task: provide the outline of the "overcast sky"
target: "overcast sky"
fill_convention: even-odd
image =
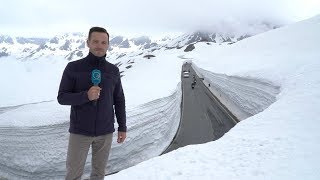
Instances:
[[[138,35],[165,34],[169,32],[183,32],[201,29],[211,29],[220,24],[251,23],[263,21],[286,24],[309,18],[320,13],[320,0],[160,0],[89,0],[10,0],[1,2],[0,13],[0,34],[31,36],[51,36],[55,34],[66,32],[87,32],[90,27],[95,26],[103,26],[112,34],[127,34]]]

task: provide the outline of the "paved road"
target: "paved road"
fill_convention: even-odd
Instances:
[[[196,144],[205,143],[211,141],[216,140],[221,137],[233,127],[238,121],[212,94],[208,89],[196,75],[190,64],[186,64],[183,66],[183,70],[190,70],[190,77],[186,78],[182,77],[182,89],[183,93],[182,108],[182,114],[181,118],[180,126],[176,135],[170,146],[166,149],[164,153],[166,153],[184,146],[192,144]],[[190,87],[193,81],[193,75],[195,75],[196,83],[194,90]]]

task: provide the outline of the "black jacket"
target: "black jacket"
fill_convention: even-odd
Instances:
[[[104,57],[99,58],[90,53],[89,55],[82,59],[68,63],[63,73],[60,85],[57,99],[60,104],[65,105],[71,105],[70,120],[70,125],[69,132],[72,133],[90,136],[98,136],[107,134],[115,131],[114,126],[115,119],[114,114],[116,114],[117,121],[119,126],[118,131],[126,132],[126,125],[125,99],[122,87],[119,70],[116,66],[106,61]],[[87,92],[93,85],[91,81],[91,71],[98,68],[101,72],[101,82],[99,85],[102,89],[96,106],[88,99]]]

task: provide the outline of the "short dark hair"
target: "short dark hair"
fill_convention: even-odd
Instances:
[[[94,32],[99,32],[106,33],[108,37],[108,43],[109,41],[109,34],[105,28],[99,27],[92,27],[91,29],[90,27],[88,38],[88,40],[90,40],[91,34]]]

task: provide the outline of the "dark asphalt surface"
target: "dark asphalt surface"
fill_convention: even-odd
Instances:
[[[227,132],[238,122],[237,118],[230,113],[209,90],[197,76],[195,72],[192,68],[190,64],[183,64],[183,70],[190,70],[190,77],[188,78],[181,77],[182,79],[182,89],[183,93],[182,106],[182,112],[180,125],[176,135],[169,147],[165,150],[163,154],[187,145],[194,144],[199,144],[208,142],[216,140],[223,136]],[[190,88],[193,81],[193,75],[195,75],[196,80],[196,84],[194,89]]]

